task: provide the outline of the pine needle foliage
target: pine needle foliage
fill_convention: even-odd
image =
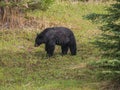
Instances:
[[[113,81],[117,83],[118,85],[120,82],[120,0],[115,0],[115,2],[114,3],[110,5],[111,6],[107,8],[107,13],[103,14],[98,14],[94,13],[86,16],[86,18],[98,23],[102,23],[104,25],[100,26],[100,31],[101,29],[102,33],[97,39],[95,42],[95,46],[96,44],[103,52],[102,54],[104,59],[100,60],[96,62],[93,62],[92,65],[96,70],[97,68],[96,72],[97,70],[97,74],[103,81],[103,79]],[[117,89],[112,89],[115,90],[120,90],[120,88],[116,87],[113,87]]]

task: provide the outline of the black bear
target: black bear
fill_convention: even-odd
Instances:
[[[50,28],[47,28],[44,30],[39,34],[37,36],[35,40],[35,47],[36,47],[43,43],[45,44],[45,50],[47,53],[49,57],[53,55],[55,47],[55,45],[60,45],[61,47],[62,53],[63,55],[67,54],[69,47],[70,49],[70,51],[72,55],[76,55],[76,41],[73,33],[70,29],[63,27],[54,27]]]

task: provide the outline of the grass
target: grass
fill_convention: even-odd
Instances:
[[[44,50],[44,45],[42,45],[38,48],[34,48],[34,40],[36,36],[36,33],[42,31],[37,29],[37,27],[32,29],[29,28],[24,30],[0,30],[0,90],[95,90],[99,89],[99,84],[93,75],[93,72],[87,68],[87,63],[94,60],[98,60],[100,57],[100,52],[95,46],[91,44],[95,39],[96,36],[100,33],[98,29],[97,30],[97,25],[92,23],[89,21],[83,19],[83,16],[93,12],[101,13],[105,13],[104,9],[105,5],[106,4],[94,4],[88,3],[90,4],[80,3],[76,4],[66,3],[56,3],[50,7],[50,9],[44,12],[40,11],[28,12],[28,16],[34,17],[38,19],[38,21],[43,21],[44,26],[43,28],[50,26],[64,26],[68,27],[72,29],[75,35],[77,43],[77,48],[78,48],[76,56],[71,56],[69,52],[68,55],[62,56],[60,54],[61,51],[59,46],[56,46],[55,52],[53,57],[49,58],[46,58],[46,54]]]

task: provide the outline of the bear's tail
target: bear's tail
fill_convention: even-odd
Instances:
[[[74,55],[76,55],[77,46],[76,45],[76,41],[74,35],[75,34],[71,35],[70,40],[70,46],[69,44],[71,54]]]

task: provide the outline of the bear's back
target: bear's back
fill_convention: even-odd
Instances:
[[[61,35],[59,36],[63,35],[70,36],[72,34],[73,36],[73,32],[69,29],[65,27],[50,27],[52,28],[47,28],[40,33],[43,35],[47,36],[54,35],[58,35],[56,36]]]

